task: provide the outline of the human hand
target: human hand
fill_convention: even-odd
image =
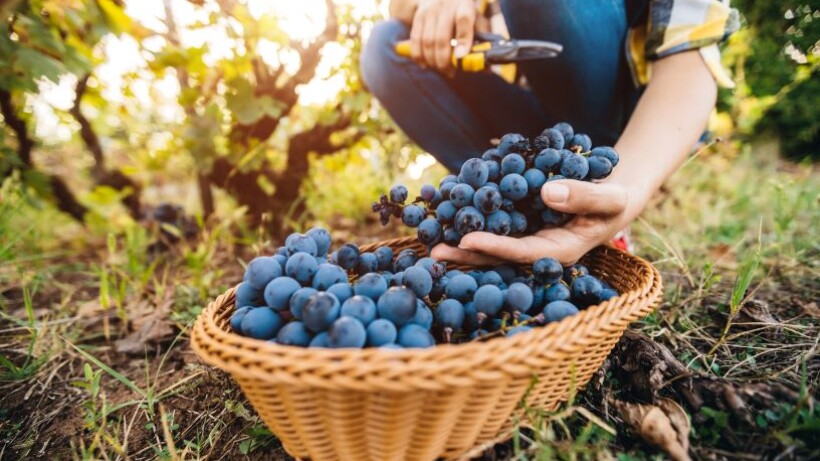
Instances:
[[[573,264],[582,256],[597,245],[608,241],[634,218],[645,205],[645,201],[640,197],[630,195],[625,187],[611,182],[595,183],[571,180],[550,181],[542,187],[541,196],[547,206],[553,210],[574,214],[574,218],[562,227],[544,229],[533,235],[520,238],[501,236],[486,232],[476,232],[465,235],[457,248],[442,244],[436,246],[430,255],[435,259],[457,263],[480,266],[499,264],[505,261],[527,264],[544,257],[554,257],[565,265]]]
[[[462,57],[469,52],[473,42],[475,25],[477,13],[473,0],[420,0],[413,19],[410,33],[411,53],[412,59],[422,65],[433,67],[448,75],[452,75],[455,71],[451,61],[451,56]],[[451,41],[454,37],[457,42],[455,50],[451,47]]]

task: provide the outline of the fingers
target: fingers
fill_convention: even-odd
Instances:
[[[497,258],[479,253],[450,246],[443,244],[439,244],[432,249],[431,258],[441,261],[445,261],[460,264],[476,266],[482,266],[495,265],[503,262]]]
[[[533,236],[518,238],[496,235],[491,233],[481,232],[470,233],[462,238],[459,248],[476,252],[504,260],[524,264],[531,264],[542,257],[553,257],[566,265],[574,263],[589,249],[587,244],[579,239],[574,233],[562,228],[556,228],[542,231]]]
[[[543,201],[548,207],[559,211],[580,214],[616,215],[624,211],[627,203],[627,191],[622,187],[614,184],[604,183],[595,183],[571,180],[550,181],[542,187],[541,194]]]
[[[452,8],[448,8],[438,16],[436,25],[434,41],[434,55],[432,64],[439,70],[450,74],[454,68],[451,63],[452,47],[450,42],[453,35],[453,17],[454,13]]]
[[[422,64],[422,39],[425,23],[422,9],[417,9],[413,19],[409,37],[411,49],[411,58],[416,62]]]
[[[471,49],[474,38],[474,34],[476,18],[476,11],[469,2],[460,2],[455,14],[455,37],[457,44],[454,52],[456,57],[460,58],[466,55]]]

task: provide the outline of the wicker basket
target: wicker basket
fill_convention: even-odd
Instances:
[[[521,413],[526,392],[526,407],[552,409],[568,397],[571,389],[585,385],[617,342],[629,323],[649,313],[661,294],[661,276],[647,261],[609,247],[599,247],[582,260],[593,274],[606,280],[623,295],[567,319],[511,337],[457,345],[442,345],[422,350],[322,349],[282,346],[232,334],[229,325],[235,298],[233,288],[216,299],[199,317],[191,334],[193,349],[206,362],[231,373],[257,412],[292,456],[314,460],[432,460],[439,457],[466,459],[511,435],[513,416]],[[412,237],[369,245],[361,249],[368,252],[380,245],[424,251]]]

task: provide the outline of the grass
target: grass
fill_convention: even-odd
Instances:
[[[188,327],[208,301],[241,278],[241,262],[271,247],[263,238],[239,225],[243,211],[235,210],[207,226],[197,241],[182,242],[163,254],[149,251],[162,230],[133,223],[83,230],[34,200],[11,179],[0,188],[0,388],[0,458],[103,459],[200,459],[215,458],[288,459],[227,375],[198,363],[188,345]],[[815,404],[820,378],[819,270],[820,184],[814,165],[795,165],[778,160],[775,145],[722,142],[706,150],[679,170],[632,229],[637,253],[653,261],[665,276],[665,297],[662,306],[633,327],[669,347],[690,369],[746,383],[779,382],[795,387],[800,397],[796,403],[753,409],[752,425],[739,425],[726,410],[707,405],[692,417],[691,451],[697,458],[742,459],[761,456],[759,449],[793,458],[807,458],[817,454],[820,415]],[[664,455],[625,429],[617,415],[601,411],[589,391],[582,391],[555,412],[535,414],[535,429],[517,432],[512,443],[497,447],[490,459],[660,459]],[[173,334],[146,340],[146,353],[135,355],[119,352],[117,344],[150,318],[159,319]],[[325,218],[337,231],[361,243],[386,237],[383,228],[365,219],[336,221],[328,208]],[[617,393],[619,384],[608,379],[604,386]]]

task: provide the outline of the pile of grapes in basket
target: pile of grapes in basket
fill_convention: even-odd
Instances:
[[[395,256],[390,247],[380,247],[371,252],[362,252],[355,244],[347,243],[330,254],[331,236],[325,229],[313,228],[305,234],[291,234],[273,256],[256,257],[247,265],[243,281],[236,289],[236,308],[230,320],[232,330],[244,336],[292,346],[338,348],[382,347],[395,349],[431,347],[438,343],[457,343],[500,336],[510,336],[575,314],[587,307],[618,296],[615,290],[589,273],[586,267],[577,264],[565,269],[556,259],[546,258],[534,262],[529,274],[507,265],[467,272],[448,270],[444,264],[405,248]]]
[[[571,220],[572,215],[547,208],[539,193],[546,182],[564,179],[591,181],[607,178],[619,161],[619,156],[612,147],[605,146],[593,147],[589,136],[575,132],[568,123],[559,123],[545,130],[531,141],[519,134],[505,134],[497,146],[486,151],[481,158],[472,158],[463,163],[459,176],[450,175],[441,180],[438,190],[430,184],[422,186],[419,196],[407,205],[408,191],[404,185],[396,185],[371,208],[379,214],[382,224],[387,224],[391,216],[398,218],[407,226],[417,228],[417,236],[420,243],[430,246],[443,242],[456,247],[463,236],[471,232],[484,231],[500,235],[519,235],[535,233],[545,227],[559,227]]]

